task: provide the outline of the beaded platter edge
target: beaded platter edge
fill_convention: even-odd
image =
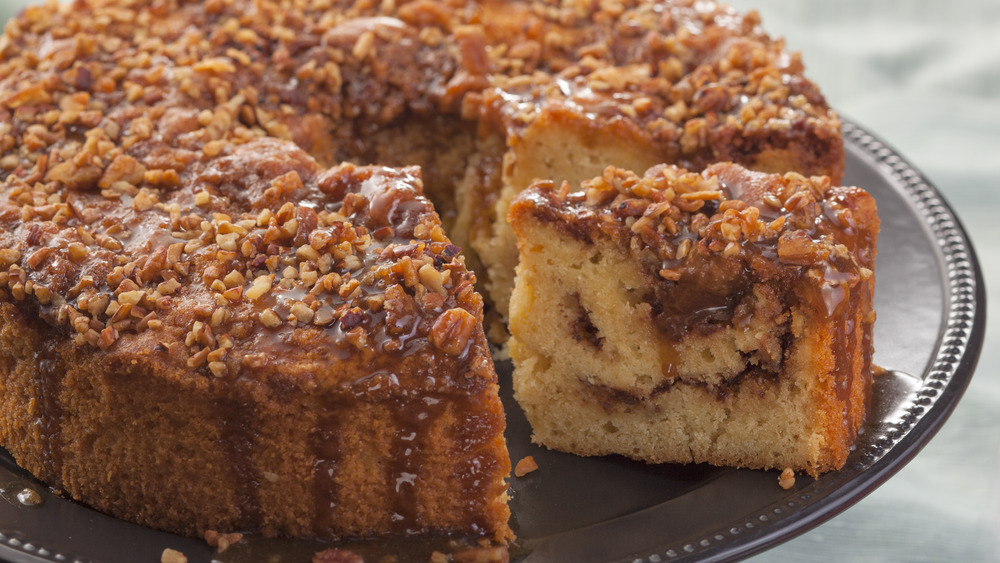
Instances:
[[[966,355],[978,353],[978,348],[972,346],[980,283],[972,247],[956,216],[937,191],[917,169],[875,136],[856,124],[843,120],[842,132],[846,143],[860,149],[900,186],[930,229],[942,255],[946,272],[944,326],[938,346],[918,386],[900,407],[903,413],[898,420],[888,423],[855,454],[843,470],[827,475],[794,492],[792,496],[764,507],[751,516],[733,522],[698,539],[690,539],[659,548],[656,552],[621,560],[631,563],[657,563],[696,560],[726,561],[746,557],[748,553],[724,552],[722,548],[735,543],[744,543],[742,536],[762,537],[770,528],[787,527],[789,517],[811,510],[820,511],[820,502],[832,491],[863,475],[906,438],[935,407],[948,408],[938,404],[944,390],[953,382]],[[900,469],[905,464],[901,463],[890,472]]]

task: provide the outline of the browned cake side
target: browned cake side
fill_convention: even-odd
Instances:
[[[139,195],[107,199],[97,191],[72,193],[73,209],[94,214],[94,221],[26,219],[8,197],[0,201],[2,272],[0,276],[0,440],[23,467],[74,497],[110,514],[154,527],[187,534],[239,530],[297,536],[365,536],[422,532],[455,532],[509,540],[505,477],[510,470],[495,372],[481,325],[482,301],[456,247],[445,237],[415,169],[356,168],[346,165],[325,171],[287,142],[261,139],[237,147],[210,166],[194,166],[183,175],[184,187],[154,192],[151,206],[140,205]],[[131,232],[124,245],[107,233]]]
[[[549,447],[585,455],[618,454],[654,462],[701,462],[757,468],[791,468],[814,474],[843,466],[868,408],[871,374],[875,242],[879,225],[873,198],[858,188],[832,187],[828,178],[755,173],[733,164],[718,164],[698,174],[667,166],[653,167],[642,177],[611,167],[574,194],[543,181],[520,195],[510,210],[520,252],[510,323],[515,395],[531,422],[535,440]]]

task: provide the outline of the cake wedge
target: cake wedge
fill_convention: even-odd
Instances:
[[[832,186],[828,178],[754,172],[726,162],[697,173],[662,164],[641,175],[611,167],[573,193],[570,186],[538,181],[515,200],[509,216],[518,240],[519,257],[510,321],[515,396],[532,424],[534,440],[548,447],[583,455],[618,454],[651,462],[703,462],[753,468],[790,468],[814,475],[843,466],[867,412],[871,383],[874,265],[879,224],[874,199],[860,188]]]

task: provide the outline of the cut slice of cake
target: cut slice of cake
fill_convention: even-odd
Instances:
[[[699,462],[755,468],[793,468],[813,475],[843,466],[867,411],[871,383],[873,271],[879,223],[873,198],[861,189],[831,186],[828,178],[756,173],[734,164],[717,164],[698,175],[669,165],[651,168],[643,176],[611,167],[573,194],[569,185],[538,182],[515,200],[510,213],[520,253],[510,321],[515,395],[532,424],[534,440],[551,448],[586,455],[618,454],[652,462]]]

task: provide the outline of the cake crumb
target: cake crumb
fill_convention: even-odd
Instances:
[[[778,480],[779,486],[783,489],[787,490],[793,487],[795,483],[795,476],[794,472],[790,467],[786,467],[782,472]]]
[[[331,548],[315,554],[311,563],[364,563],[364,558],[360,555],[352,551],[343,549]]]
[[[213,530],[207,530],[204,535],[205,541],[212,547],[217,548],[217,553],[222,553],[232,545],[240,542],[243,538],[243,534],[239,533],[223,533]]]
[[[490,547],[470,548],[455,552],[451,558],[451,563],[509,563],[510,558],[508,549],[503,546],[494,546]]]
[[[169,548],[163,550],[161,557],[161,563],[187,563],[188,559],[182,552]]]
[[[516,465],[514,472],[516,477],[522,477],[525,475],[538,469],[538,466],[532,455],[521,459]]]

